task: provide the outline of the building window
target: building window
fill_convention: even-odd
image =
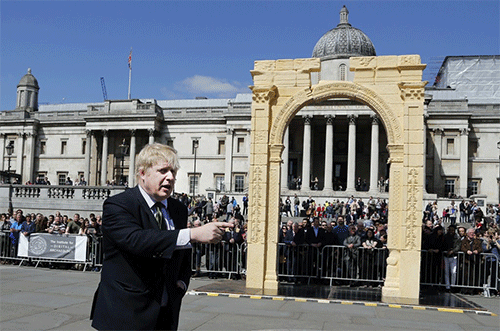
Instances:
[[[41,155],[46,154],[46,141],[40,141],[40,152],[39,154]]]
[[[68,172],[59,172],[57,173],[58,179],[58,185],[65,185],[67,177],[68,177]]]
[[[445,195],[447,196],[451,196],[455,194],[455,179],[446,179],[445,184]]]
[[[454,155],[454,138],[448,138],[447,141],[446,150],[446,154],[449,155]]]
[[[220,191],[221,192],[225,191],[225,188],[224,175],[215,175],[215,186],[216,190]]]
[[[237,140],[237,153],[243,153],[245,152],[244,143],[245,141],[244,137],[238,137]]]
[[[218,139],[218,155],[224,155],[225,153],[225,140],[220,139],[219,141]]]
[[[86,139],[82,139],[82,155],[85,155],[86,151],[86,146],[87,142]]]
[[[235,192],[243,192],[244,190],[244,175],[235,175]]]
[[[478,153],[477,155],[478,149],[478,140],[469,140],[469,150],[470,156],[474,157],[478,157]]]
[[[475,195],[479,194],[479,187],[480,181],[478,180],[471,180],[473,181],[469,182],[469,190],[468,195]]]
[[[61,143],[61,155],[65,155],[67,151],[67,142],[66,140],[62,140]]]
[[[340,64],[339,69],[339,80],[344,81],[346,80],[346,65],[344,64]]]
[[[189,186],[189,190],[190,194],[199,194],[198,185],[199,180],[199,176],[197,175],[189,175],[189,181],[190,185]]]
[[[173,149],[173,139],[167,139],[166,141],[166,145],[172,147]]]

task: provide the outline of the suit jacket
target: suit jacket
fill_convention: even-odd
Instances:
[[[129,330],[176,329],[182,297],[186,292],[175,285],[181,279],[188,287],[191,273],[191,249],[175,250],[179,230],[187,227],[187,208],[180,202],[172,198],[168,199],[168,212],[175,225],[175,230],[161,230],[137,186],[124,192],[109,198],[104,202],[102,228],[104,257],[100,283],[95,295],[91,313],[92,325],[95,329],[115,330],[124,329]],[[162,312],[160,320],[160,307]]]
[[[326,238],[325,239],[326,232],[323,228],[319,227],[318,228],[318,233],[316,237],[314,229],[312,226],[307,232],[306,234],[305,241],[309,244],[315,244],[320,243],[323,245],[325,244]]]

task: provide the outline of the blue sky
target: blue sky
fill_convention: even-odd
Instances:
[[[345,4],[349,11],[349,22],[367,34],[374,44],[378,55],[420,54],[423,63],[431,63],[433,58],[448,55],[485,55],[500,54],[500,1],[477,0],[455,1],[436,0],[418,1],[411,0],[371,1],[333,0],[313,1],[75,1],[0,1],[1,24],[0,93],[0,110],[15,109],[16,88],[22,76],[31,68],[40,85],[39,103],[103,102],[100,79],[104,76],[109,99],[126,99],[128,86],[128,54],[133,46],[132,73],[132,98],[179,99],[199,96],[229,98],[240,92],[249,93],[248,86],[252,84],[250,72],[255,60],[301,58],[310,57],[315,44],[323,34],[338,25],[340,8]]]

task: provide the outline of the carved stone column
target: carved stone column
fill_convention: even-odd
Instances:
[[[377,189],[377,184],[379,168],[379,121],[377,116],[373,116],[372,119],[371,143],[371,147],[370,170],[370,190],[369,188],[371,194],[377,194],[378,190]]]
[[[284,149],[282,155],[283,162],[282,163],[281,172],[281,176],[280,180],[281,190],[285,190],[289,189],[288,183],[289,183],[288,171],[289,171],[288,167],[289,159],[289,127],[287,127],[284,134],[283,141]]]
[[[135,178],[136,180],[135,173],[135,166],[136,146],[136,131],[137,130],[134,129],[130,130],[131,136],[130,144],[129,161],[129,174],[128,183],[129,187],[134,187],[135,185]]]
[[[227,192],[231,192],[232,190],[232,179],[233,151],[234,129],[230,128],[227,128],[226,135],[226,148],[225,153],[226,151],[225,160],[225,174],[224,179],[225,191]]]
[[[470,130],[467,128],[463,128],[460,132],[460,168],[459,191],[459,195],[463,197],[467,197],[468,179],[468,135]]]
[[[102,130],[103,136],[102,156],[101,169],[101,185],[105,187],[107,180],[107,176],[108,156],[108,130]]]
[[[349,123],[348,140],[348,155],[347,174],[347,178],[346,191],[351,193],[355,191],[355,179],[356,157],[356,125],[357,115],[352,114],[348,116]]]
[[[36,134],[31,132],[27,132],[29,133],[26,133],[26,160],[25,171],[23,175],[23,183],[27,181],[34,182],[34,164],[36,141]]]
[[[311,126],[312,116],[308,115],[303,116],[304,120],[303,150],[302,174],[302,187],[309,191],[310,187],[310,183],[311,177],[310,171],[311,163]]]
[[[251,145],[249,183],[249,211],[247,240],[248,244],[247,263],[247,277],[246,284],[247,288],[277,290],[276,267],[276,256],[275,252],[272,258],[266,259],[268,250],[272,251],[276,249],[277,231],[276,224],[266,224],[270,214],[275,215],[279,210],[279,188],[279,182],[274,182],[276,192],[272,191],[272,198],[268,191],[270,177],[269,172],[270,167],[269,154],[269,126],[272,121],[271,104],[276,96],[275,87],[253,87]],[[279,164],[274,163],[273,174],[278,176],[272,180],[279,180]]]
[[[149,138],[148,144],[153,144],[155,141],[155,129],[153,128],[149,129],[148,128]]]
[[[434,189],[434,193],[442,194],[443,190],[441,188],[441,182],[442,184],[441,175],[441,170],[440,165],[441,167],[442,144],[443,129],[433,129],[434,141],[434,157],[433,161],[434,165],[434,174],[433,172],[434,181],[433,185]]]
[[[335,115],[326,115],[326,124],[325,159],[325,164],[324,185],[324,190],[333,190],[333,126]]]
[[[0,169],[1,171],[5,171],[6,169],[4,164],[5,160],[4,156],[6,153],[5,147],[6,135],[5,133],[0,133]]]
[[[24,176],[23,169],[23,159],[24,151],[25,133],[23,132],[19,132],[17,136],[18,136],[17,141],[17,148],[15,149],[16,157],[16,173],[22,175],[23,184],[24,184],[25,174]]]
[[[92,130],[86,130],[86,135],[85,156],[85,168],[84,175],[86,182],[87,180],[87,185],[91,185],[90,182],[90,177],[91,157],[91,150],[92,138],[93,134]]]

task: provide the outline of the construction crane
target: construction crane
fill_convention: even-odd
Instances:
[[[108,100],[107,92],[106,89],[104,77],[100,77],[101,84],[103,97],[105,102],[107,100]]]

